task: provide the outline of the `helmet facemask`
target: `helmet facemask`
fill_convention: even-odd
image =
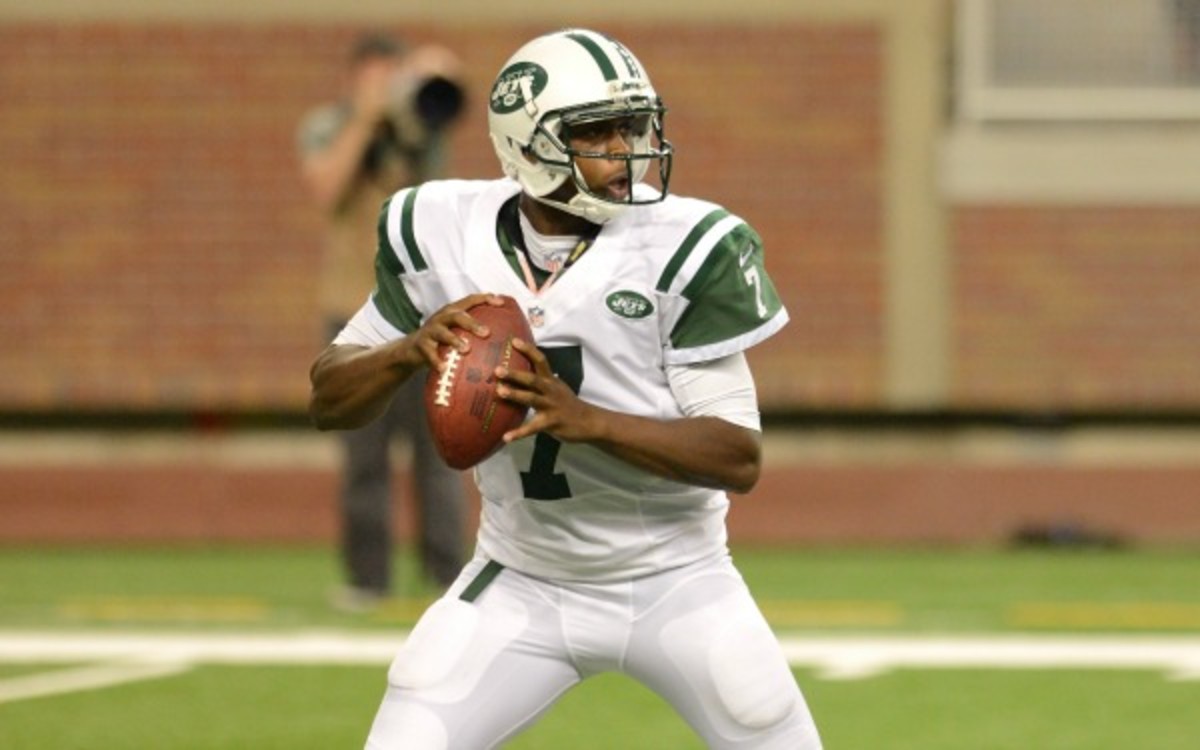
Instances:
[[[538,120],[529,147],[524,150],[526,158],[534,160],[555,177],[552,189],[534,197],[557,208],[598,223],[606,222],[631,205],[644,205],[662,201],[668,191],[673,157],[673,145],[664,137],[663,120],[665,110],[657,98],[649,99],[645,97],[581,105],[552,112]],[[604,193],[594,192],[587,183],[578,166],[579,159],[596,159],[624,162],[629,188],[624,197],[619,199]],[[572,131],[582,131],[595,124],[613,120],[629,120],[624,138],[628,147],[625,152],[587,151],[571,147]],[[656,179],[658,190],[635,192],[634,187],[643,181],[650,169],[651,162],[657,162]],[[577,192],[565,202],[548,197],[566,183],[569,176]]]

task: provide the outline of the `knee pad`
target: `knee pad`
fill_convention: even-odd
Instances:
[[[417,704],[405,703],[393,705],[386,699],[377,714],[365,746],[366,750],[384,750],[389,747],[393,747],[395,738],[403,737],[403,747],[411,750],[446,750],[450,744],[447,729],[439,716],[429,708]]]
[[[708,668],[719,698],[734,720],[748,729],[765,729],[785,719],[795,709],[799,696],[799,691],[778,641],[762,618],[738,615],[711,644],[708,654]]]
[[[764,730],[784,720],[792,714],[801,700],[799,691],[778,641],[747,594],[734,593],[677,618],[665,627],[660,636],[661,646],[711,710],[720,710],[734,725],[753,732]]]

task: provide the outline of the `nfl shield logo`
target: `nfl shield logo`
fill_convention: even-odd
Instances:
[[[539,306],[530,306],[527,311],[527,316],[532,327],[539,328],[543,326],[545,321],[545,310]]]

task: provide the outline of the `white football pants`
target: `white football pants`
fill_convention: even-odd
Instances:
[[[367,741],[368,750],[480,750],[497,747],[536,721],[564,692],[588,676],[611,670],[630,675],[667,700],[711,748],[819,750],[821,745],[813,720],[778,643],[729,557],[722,557],[635,580],[601,584],[557,583],[530,577],[476,556],[445,595],[427,610],[397,655],[388,673],[388,686]]]

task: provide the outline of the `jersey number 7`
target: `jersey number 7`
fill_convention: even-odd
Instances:
[[[550,501],[570,498],[571,491],[565,474],[554,471],[557,458],[561,445],[560,441],[546,433],[537,433],[529,471],[520,473],[525,497],[534,500]],[[554,373],[578,395],[583,379],[583,367],[582,350],[580,346],[550,347],[541,349]]]

